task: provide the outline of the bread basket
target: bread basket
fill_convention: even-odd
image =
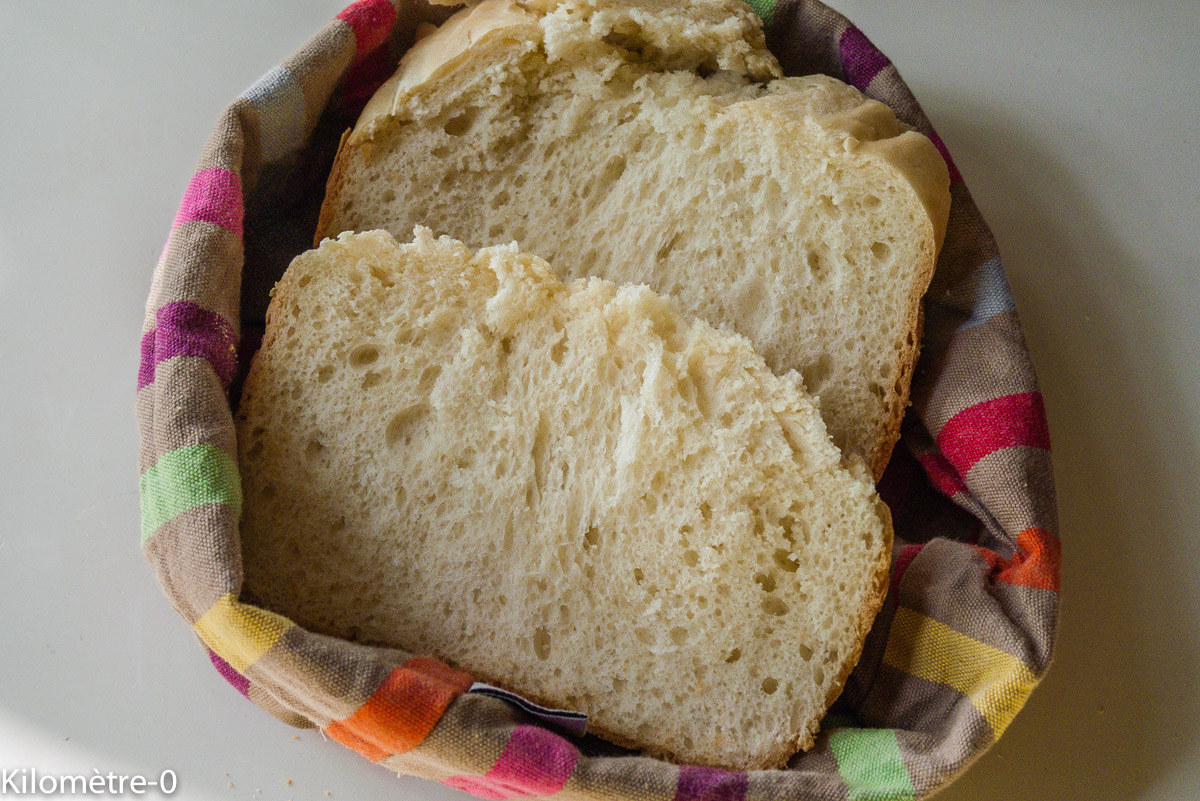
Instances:
[[[418,23],[443,20],[449,11],[404,0],[359,0],[236,99],[220,117],[190,181],[156,269],[143,328],[137,400],[143,550],[170,602],[195,632],[217,671],[253,703],[293,726],[316,728],[375,763],[490,798],[784,799],[923,798],[941,788],[1000,736],[1051,663],[1057,622],[1060,555],[1046,418],[1019,321],[993,239],[944,147],[894,67],[853,24],[815,0],[758,0],[752,4],[767,26],[767,41],[787,74],[826,73],[852,84],[931,138],[950,164],[952,203],[944,249],[925,303],[924,341],[900,444],[878,489],[893,511],[896,535],[890,591],[855,670],[825,722],[814,749],[794,756],[785,770],[740,772],[671,764],[580,735],[429,657],[351,643],[305,630],[279,615],[243,602],[238,527],[241,498],[231,406],[238,396],[241,373],[258,344],[269,290],[295,255],[310,247],[325,181],[341,134],[411,42]]]

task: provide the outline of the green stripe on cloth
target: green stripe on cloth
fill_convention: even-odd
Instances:
[[[143,544],[159,527],[179,514],[192,508],[209,503],[224,503],[239,513],[242,499],[239,475],[236,462],[222,449],[209,445],[191,445],[169,451],[162,455],[156,464],[144,473],[140,479],[141,515],[141,540]]]
[[[837,729],[831,733],[829,742],[841,774],[848,787],[848,796],[851,801],[913,801],[915,793],[910,775],[901,758],[895,731],[891,729],[847,729]]]
[[[764,26],[770,26],[776,11],[777,4],[776,0],[747,0],[747,2],[758,16],[762,19]]]

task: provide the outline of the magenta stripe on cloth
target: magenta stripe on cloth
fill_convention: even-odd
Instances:
[[[946,145],[939,135],[934,131],[930,131],[928,137],[942,156],[946,163],[949,171],[950,181],[952,184],[962,182],[962,176],[955,164]]]
[[[680,767],[677,788],[673,801],[744,801],[749,781],[748,773],[742,772],[734,772],[713,768],[684,765]]]
[[[867,86],[878,73],[890,64],[889,59],[871,43],[863,33],[855,27],[851,26],[845,30],[839,39],[838,45],[842,63],[848,83],[865,92]]]
[[[191,221],[203,221],[217,225],[241,237],[243,232],[244,205],[240,180],[237,174],[225,168],[211,168],[199,171],[190,180],[173,224],[174,228]]]
[[[901,581],[905,572],[924,546],[923,544],[909,544],[901,548],[892,571],[891,590],[893,597],[897,593]]]
[[[920,455],[919,460],[933,486],[940,492],[948,497],[952,497],[966,489],[965,483],[961,477],[951,466],[943,455],[935,452]]]
[[[141,342],[141,359],[138,376],[138,390],[154,382],[157,363],[174,357],[187,356],[204,358],[211,364],[226,391],[235,376],[237,365],[237,336],[234,326],[219,315],[188,301],[177,301],[161,307],[156,313],[156,326],[144,335]]]
[[[565,739],[549,731],[534,726],[523,725],[515,727],[497,762],[481,777],[460,775],[448,778],[443,783],[450,787],[471,793],[481,798],[501,801],[505,799],[551,795],[561,790],[570,776],[580,755],[578,750]]]
[[[248,697],[248,693],[250,682],[246,677],[239,673],[227,662],[213,651],[207,648],[211,662],[216,669],[226,681],[243,695]]]
[[[356,59],[360,59],[380,46],[388,37],[395,21],[396,11],[391,0],[359,0],[338,13],[336,18],[346,22],[354,33],[356,46]]]
[[[961,477],[982,458],[999,449],[1020,446],[1050,449],[1049,436],[1043,400],[1040,392],[1028,392],[1005,396],[982,402],[957,413],[945,425],[937,438],[937,446]]]

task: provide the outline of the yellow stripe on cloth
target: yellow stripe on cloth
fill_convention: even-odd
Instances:
[[[894,617],[883,660],[885,664],[920,678],[950,686],[964,694],[990,725],[996,738],[1000,736],[1022,706],[1037,682],[1037,678],[1021,660],[1003,651],[980,642],[918,612],[900,606]]]
[[[207,646],[239,673],[255,662],[276,644],[292,624],[284,617],[238,601],[232,594],[226,594],[213,604],[194,625],[194,629]]]

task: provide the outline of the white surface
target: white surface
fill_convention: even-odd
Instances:
[[[980,3],[835,1],[896,62],[949,146],[1000,243],[1047,398],[1060,492],[1065,559],[1065,597],[1058,664],[999,744],[939,799],[1142,801],[1200,798],[1200,544],[1192,499],[1200,470],[1200,164],[1197,139],[1200,18],[1193,3]],[[298,734],[253,708],[218,677],[156,587],[139,550],[133,403],[140,321],[150,274],[203,141],[222,106],[336,13],[339,2],[45,3],[0,1],[0,292],[0,763],[50,772],[100,769],[151,775],[174,768],[183,799],[460,798],[462,794],[412,779],[399,779],[313,732]]]

